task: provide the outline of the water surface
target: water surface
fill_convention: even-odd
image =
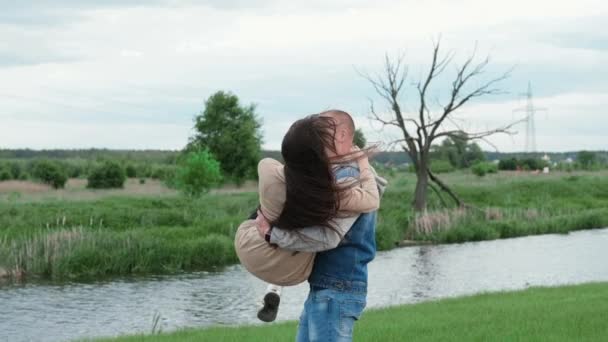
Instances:
[[[265,287],[263,283],[250,275],[241,266],[232,266],[219,273],[197,273],[171,276],[123,279],[85,284],[27,284],[0,287],[0,341],[66,341],[80,338],[151,332],[154,315],[160,315],[160,327],[165,331],[188,327],[200,327],[215,325],[257,324],[256,309]],[[608,229],[575,232],[567,235],[547,235],[449,245],[410,247],[380,253],[370,265],[370,281],[367,307],[379,307],[488,291],[520,289],[530,286],[548,286],[608,280]],[[278,320],[297,320],[308,289],[306,284],[284,290]]]

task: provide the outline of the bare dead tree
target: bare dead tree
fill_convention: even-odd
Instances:
[[[447,103],[442,105],[437,101],[436,111],[429,104],[429,87],[453,60],[453,53],[440,54],[440,40],[433,43],[432,60],[427,75],[414,84],[419,102],[415,113],[405,113],[399,102],[404,92],[404,85],[408,75],[408,70],[402,55],[394,60],[385,55],[384,73],[373,77],[368,74],[360,73],[374,88],[377,94],[387,102],[390,108],[389,119],[383,117],[375,110],[373,101],[370,100],[370,110],[372,119],[381,123],[383,128],[387,126],[395,126],[403,137],[390,142],[401,146],[411,159],[417,176],[417,181],[414,199],[412,205],[416,211],[426,210],[429,187],[437,193],[443,203],[445,202],[434,185],[451,197],[459,207],[465,205],[455,192],[430,170],[430,147],[437,139],[463,133],[463,128],[447,129],[447,122],[454,124],[453,115],[472,99],[502,92],[495,86],[508,77],[509,71],[497,77],[478,83],[490,61],[488,56],[480,62],[476,62],[475,50],[456,70],[456,74],[449,89]],[[465,132],[471,140],[481,140],[498,133],[514,134],[510,129],[520,121],[489,130],[476,132]],[[469,87],[473,83],[477,84],[473,87]]]

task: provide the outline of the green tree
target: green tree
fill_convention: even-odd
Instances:
[[[126,166],[125,171],[127,177],[130,178],[136,178],[137,176],[137,171],[135,167],[131,164],[130,164]]]
[[[186,151],[206,149],[220,162],[222,173],[239,184],[248,178],[256,178],[257,164],[260,158],[261,152],[262,135],[260,130],[261,124],[256,114],[254,105],[241,106],[238,97],[230,92],[218,91],[206,100],[204,110],[195,117],[195,135],[191,137]]]
[[[546,166],[546,162],[540,159],[532,157],[528,157],[523,159],[519,161],[519,165],[522,169],[527,170],[541,170]]]
[[[110,188],[120,188],[124,187],[124,183],[126,179],[125,171],[120,164],[114,161],[108,161],[93,169],[88,178],[87,188],[103,189]]]
[[[494,174],[498,172],[498,168],[496,164],[492,163],[484,162],[478,162],[471,167],[471,171],[476,175],[480,177],[482,177],[490,173]]]
[[[596,163],[597,161],[597,157],[596,153],[589,151],[580,151],[577,155],[577,161],[581,166],[584,170],[591,170]]]
[[[356,129],[354,133],[354,137],[353,139],[354,145],[355,145],[360,148],[364,148],[367,142],[367,141],[361,129]]]
[[[64,187],[67,180],[67,175],[65,171],[59,163],[53,161],[41,160],[34,163],[32,170],[32,175],[34,178],[52,186],[52,187],[56,189]]]
[[[12,179],[13,177],[8,166],[4,164],[0,164],[0,181],[4,181]]]
[[[180,160],[175,178],[175,184],[181,191],[190,196],[199,196],[204,193],[208,192],[210,188],[220,183],[222,178],[220,164],[206,149],[199,151],[191,151],[186,153],[184,157]]]
[[[10,165],[9,166],[12,176],[13,179],[21,179],[23,175],[23,169],[19,162],[12,162],[8,164]]]
[[[468,135],[464,132],[455,132],[450,135],[439,145],[434,145],[431,154],[433,160],[448,160],[452,166],[460,169],[469,167],[479,162],[485,161],[485,155],[477,143],[470,142]]]
[[[518,165],[518,161],[516,158],[512,157],[512,158],[501,159],[498,165],[498,169],[503,170],[508,170],[513,171],[517,170]]]

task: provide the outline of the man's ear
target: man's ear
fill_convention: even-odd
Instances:
[[[337,133],[338,141],[342,142],[346,140],[346,138],[347,140],[349,135],[347,130],[342,128],[343,129],[339,129]]]

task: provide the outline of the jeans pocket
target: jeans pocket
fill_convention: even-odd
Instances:
[[[348,338],[352,339],[352,336],[355,322],[360,318],[362,312],[366,305],[364,301],[351,300],[347,300],[340,303],[339,332],[340,337],[344,338]]]

